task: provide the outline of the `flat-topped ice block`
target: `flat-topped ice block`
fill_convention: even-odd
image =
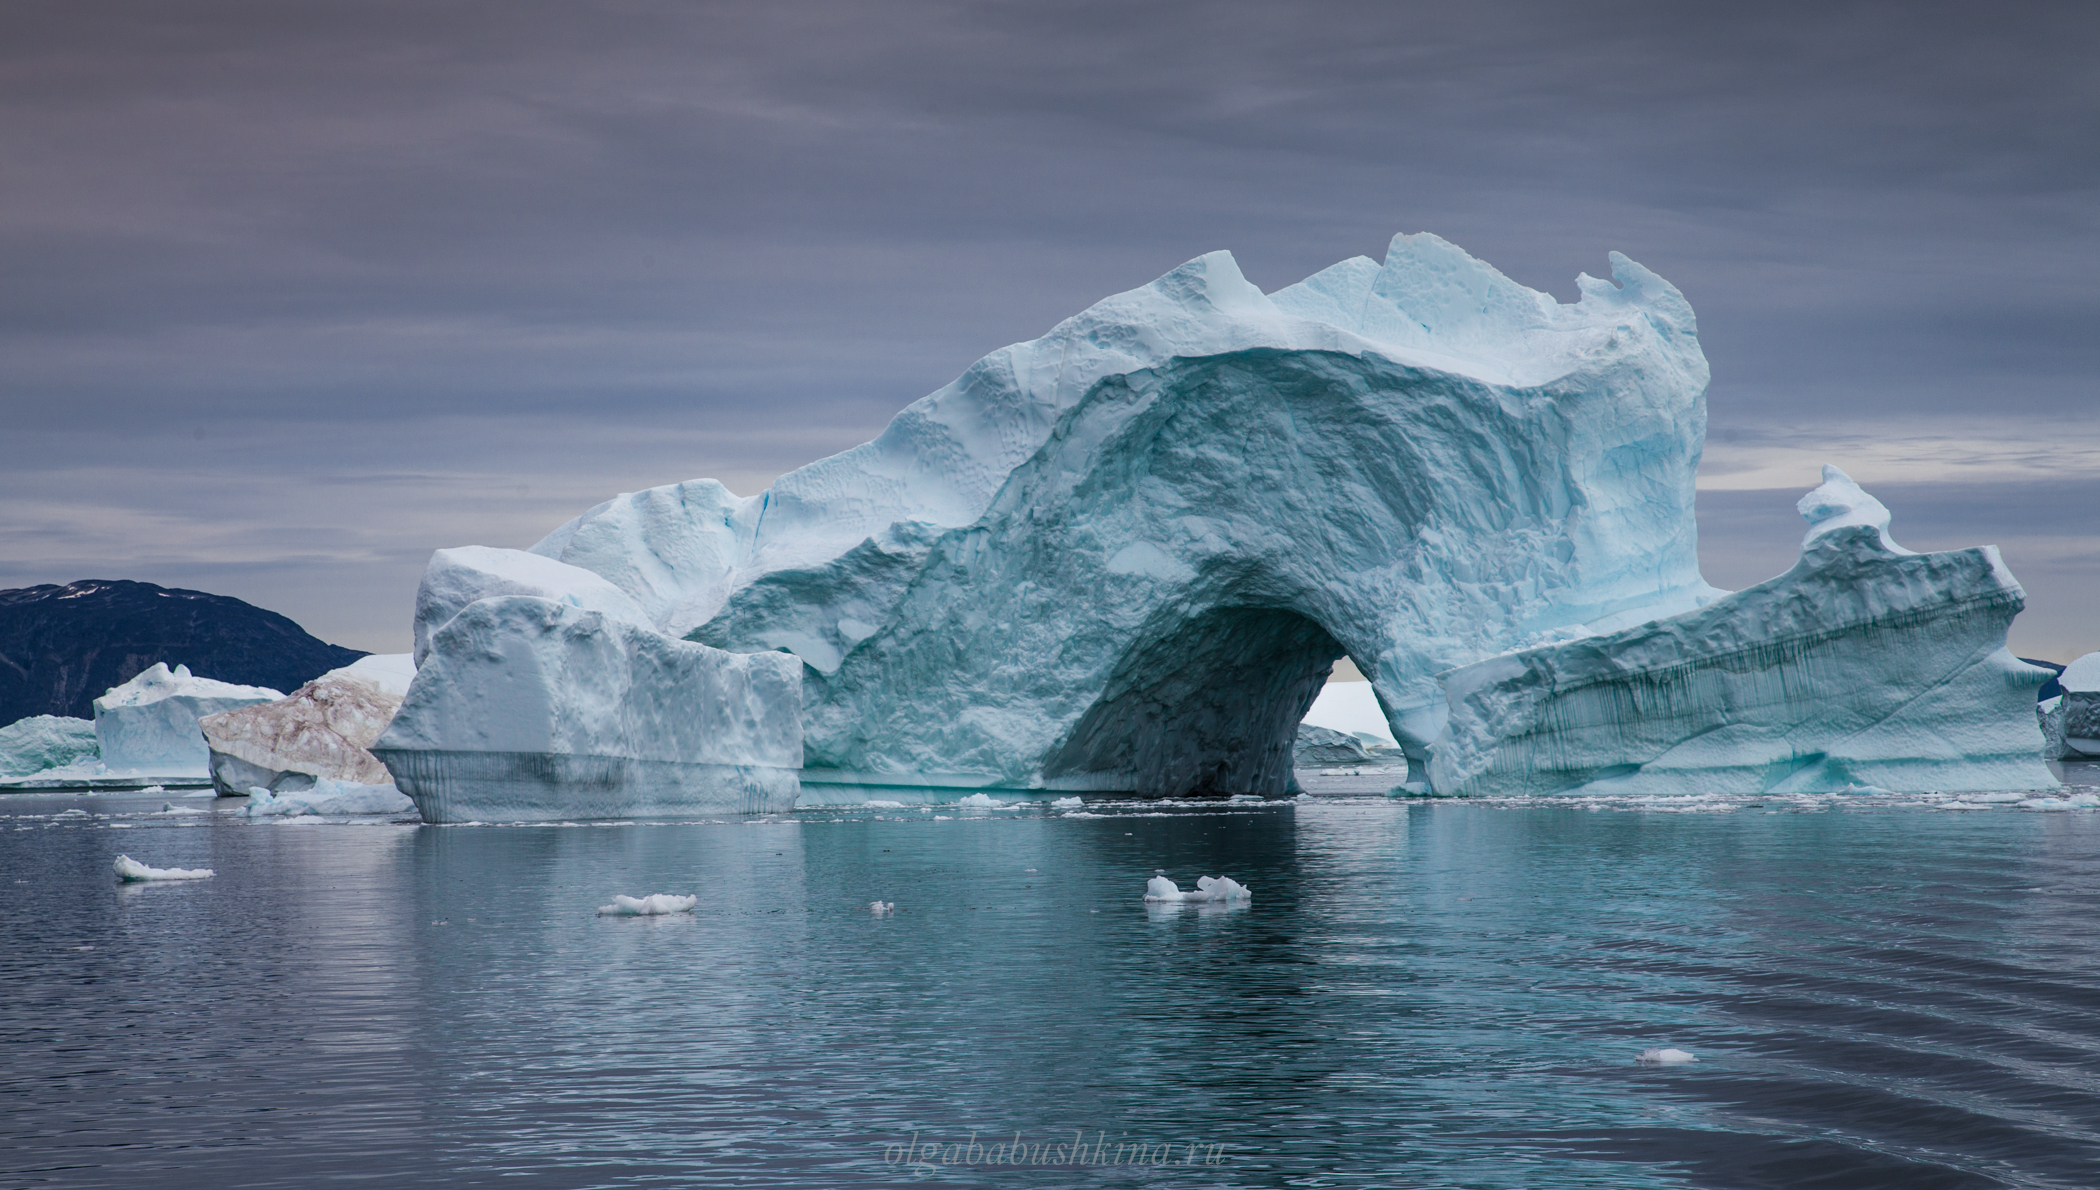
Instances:
[[[2030,790],[2058,786],[2043,760],[2033,700],[2050,672],[2018,660],[2006,649],[2007,631],[2025,596],[1993,546],[1917,555],[1888,537],[1889,511],[1833,466],[1799,505],[1812,524],[1797,564],[1785,574],[1690,612],[1604,635],[1495,657],[1442,675],[1452,716],[1433,748],[1429,774],[1434,791],[1448,795],[1587,793],[1655,795],[1833,792],[1866,786],[1900,792]]]
[[[157,663],[120,686],[112,688],[92,703],[102,768],[109,774],[138,774],[176,778],[203,778],[209,775],[209,750],[198,721],[204,716],[280,699],[285,695],[273,689],[229,683],[193,675],[185,664],[171,671],[165,663]]]
[[[793,808],[802,760],[800,661],[781,653],[737,654],[678,639],[573,604],[528,596],[502,596],[473,602],[438,629],[402,705],[372,749],[428,822],[529,821],[655,817],[694,813],[782,811]]]

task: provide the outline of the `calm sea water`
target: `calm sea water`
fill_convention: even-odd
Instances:
[[[0,800],[1,1184],[32,1186],[581,1186],[2095,1187],[2100,1175],[2100,814],[1993,808],[1964,813],[1875,798],[1589,806],[1340,799],[1309,804],[818,810],[760,819],[662,825],[497,827],[245,822],[220,803],[105,796]],[[1157,868],[1182,881],[1229,874],[1255,890],[1245,908],[1147,909],[1141,889]],[[613,893],[697,893],[698,912],[655,920],[596,916]],[[118,886],[110,867],[119,852],[157,866],[214,867],[206,882]],[[1697,1055],[1691,1066],[1641,1066],[1640,1050],[1669,1046]]]

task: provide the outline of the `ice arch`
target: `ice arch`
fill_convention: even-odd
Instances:
[[[1372,681],[1399,743],[1418,760],[1445,723],[1439,672],[1520,646],[1689,609],[1714,595],[1698,575],[1692,504],[1708,377],[1691,308],[1667,281],[1614,253],[1612,282],[1580,277],[1581,301],[1563,306],[1427,234],[1396,237],[1383,263],[1355,257],[1269,296],[1245,281],[1228,253],[1212,253],[974,364],[960,379],[905,409],[875,441],[791,473],[749,499],[705,479],[618,497],[561,527],[532,549],[531,597],[590,607],[608,582],[633,605],[598,614],[731,654],[787,651],[800,659],[803,779],[992,786],[1087,785],[1157,791],[1280,792],[1284,741],[1334,658],[1346,652]],[[502,551],[490,551],[428,600],[431,625],[502,589]],[[433,749],[476,732],[425,723],[413,697],[406,714]],[[564,682],[556,668],[517,680]]]
[[[1294,733],[1344,648],[1318,623],[1289,610],[1233,606],[1175,621],[1134,644],[1117,664],[1099,695],[1045,765],[1044,776],[1053,786],[1124,790],[1155,796],[1238,794],[1281,789],[1289,780]]]

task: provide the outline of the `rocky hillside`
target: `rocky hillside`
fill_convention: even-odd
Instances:
[[[86,580],[63,585],[45,585],[0,591],[0,725],[41,714],[91,718],[91,700],[158,662],[187,665],[198,676],[289,691],[332,669],[352,663],[365,653],[322,642],[286,617],[230,597],[122,580]]]

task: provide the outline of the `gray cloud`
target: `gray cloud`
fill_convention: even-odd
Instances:
[[[609,492],[708,473],[749,491],[784,469],[860,440],[978,356],[1218,246],[1270,289],[1408,230],[1433,230],[1564,301],[1615,247],[1671,277],[1699,308],[1716,431],[1812,440],[1822,428],[1968,416],[2005,441],[2040,438],[2096,406],[2100,169],[2096,16],[2074,6],[1549,4],[625,3],[72,3],[11,5],[0,47],[0,316],[1,582],[216,573],[331,639],[397,648],[420,556],[439,544],[523,541]],[[2093,606],[2078,575],[2037,554],[2028,622],[2057,624],[2034,651],[2100,649],[2100,628],[2046,609]],[[2050,497],[1995,478],[1947,505],[1948,531],[2012,537]],[[1717,567],[1764,530],[1711,516],[1704,540]],[[1937,505],[1897,513],[1932,534]]]

